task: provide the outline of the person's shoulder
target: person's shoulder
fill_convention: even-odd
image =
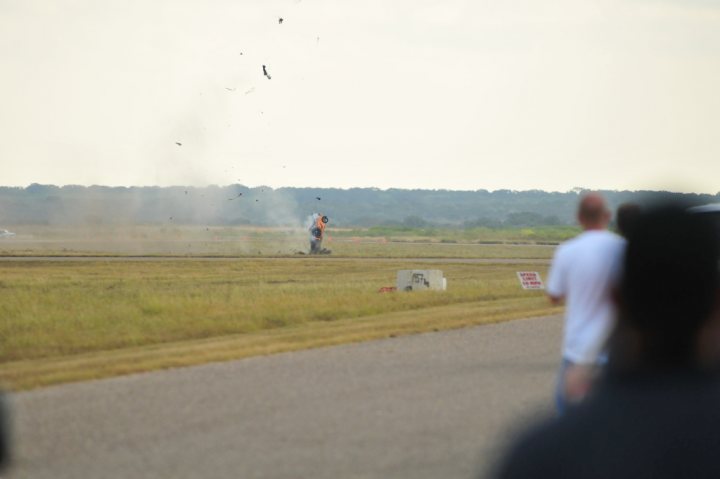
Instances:
[[[592,240],[599,241],[597,240],[608,241],[624,241],[622,237],[614,232],[607,229],[599,229],[595,230],[591,230],[585,231],[576,238],[582,238],[589,241]]]
[[[627,240],[623,237],[613,232],[609,231],[605,231],[601,238],[602,243],[606,246],[608,250],[617,253],[623,252],[627,244]]]
[[[571,250],[578,244],[582,242],[582,233],[574,237],[566,240],[560,243],[555,249],[556,253]]]
[[[624,243],[626,242],[625,238],[618,234],[612,231],[608,230],[603,230],[600,232],[602,237],[603,238],[607,241],[609,241],[619,243]]]
[[[592,406],[585,404],[568,411],[561,417],[553,417],[537,423],[518,436],[500,463],[493,477],[504,479],[535,477],[573,477],[567,475],[567,471],[577,471],[582,468],[578,463],[578,458],[587,457],[588,444],[584,441],[589,431],[594,431],[603,422],[604,408],[597,404]]]
[[[572,250],[572,246],[569,244],[569,240],[558,245],[555,249],[553,254],[552,265],[556,266],[567,261],[566,258],[569,254],[568,252]]]
[[[587,241],[587,235],[583,232],[576,236],[565,241],[561,243],[556,247],[554,256],[557,258],[570,257],[574,255],[576,251],[583,249]]]
[[[557,452],[561,449],[558,444],[558,432],[563,427],[561,421],[557,418],[551,418],[538,423],[526,430],[517,437],[498,465],[492,476],[501,479],[509,479],[531,477],[544,477],[549,474],[555,459],[557,459]]]
[[[575,242],[573,243],[578,248],[593,248],[605,246],[612,247],[621,247],[625,245],[626,241],[624,238],[608,230],[593,230],[589,231],[586,231],[574,238]]]

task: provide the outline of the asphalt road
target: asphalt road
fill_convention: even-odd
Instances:
[[[561,331],[560,317],[547,317],[341,346],[54,387],[11,395],[15,423],[16,461],[4,477],[19,478],[357,478],[468,478],[482,476],[518,426],[549,412]]]

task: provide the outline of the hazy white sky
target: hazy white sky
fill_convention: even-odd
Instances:
[[[720,1],[702,0],[375,0],[355,1],[329,0],[0,0],[0,185],[26,185],[30,183],[130,185],[194,185],[242,183],[246,185],[407,188],[567,190],[577,186],[614,189],[658,188],[713,193],[720,191]],[[265,63],[272,80],[261,74]]]

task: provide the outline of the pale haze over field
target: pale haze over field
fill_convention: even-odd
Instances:
[[[714,193],[720,191],[720,0],[429,1],[247,0],[100,1],[92,0],[0,0],[0,185],[24,186],[31,183],[130,185],[196,185],[242,183],[246,185],[458,189],[539,189],[565,191],[575,187],[618,189],[662,189]],[[263,63],[272,79],[263,77]]]

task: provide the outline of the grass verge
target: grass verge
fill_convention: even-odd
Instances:
[[[105,351],[97,351],[65,357],[55,357],[6,362],[0,365],[0,381],[9,389],[17,391],[64,383],[102,378],[161,369],[186,366],[284,352],[426,332],[452,329],[529,317],[544,316],[557,313],[559,309],[550,307],[544,299],[535,297],[519,298],[490,301],[479,301],[354,318],[342,319],[331,322],[317,322],[245,334],[236,334],[214,338],[190,340]]]

